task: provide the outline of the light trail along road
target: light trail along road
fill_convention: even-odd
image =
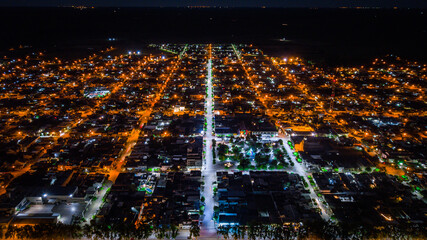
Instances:
[[[207,86],[206,109],[205,116],[207,125],[205,134],[204,138],[205,142],[205,150],[204,161],[202,170],[202,174],[204,178],[204,186],[203,195],[205,199],[205,206],[203,218],[202,222],[203,224],[201,230],[201,236],[208,236],[212,234],[216,234],[216,231],[213,219],[214,207],[215,202],[213,197],[213,183],[216,177],[216,173],[213,167],[212,142],[213,138],[213,130],[212,126],[213,122],[213,98],[212,75],[212,64],[211,49],[211,45],[209,45],[209,58],[207,68],[208,73],[207,76]]]

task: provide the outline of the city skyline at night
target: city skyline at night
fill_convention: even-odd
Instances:
[[[53,1],[36,0],[31,1],[0,2],[0,21],[5,37],[0,39],[0,239],[341,239],[427,239],[426,162],[427,158],[427,63],[425,57],[427,46],[427,19],[423,4],[418,1],[204,1]]]

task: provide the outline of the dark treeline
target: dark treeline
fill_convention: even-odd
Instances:
[[[346,240],[375,239],[426,239],[427,235],[425,226],[421,226],[417,224],[405,224],[378,226],[351,224],[346,223],[338,224],[332,222],[320,221],[315,221],[304,224],[285,225],[273,224],[258,224],[254,223],[247,226],[219,227],[218,232],[224,239],[311,239],[320,239],[331,240],[335,239]]]
[[[254,223],[247,226],[219,227],[217,232],[218,236],[227,239],[324,239],[328,240],[339,239],[343,240],[376,239],[427,239],[426,226],[415,224],[407,224],[376,226],[345,224],[336,224],[331,222],[319,221],[303,224],[284,225],[274,224],[260,224]],[[0,239],[79,239],[83,238],[96,239],[147,239],[152,236],[158,239],[175,239],[179,233],[179,227],[176,225],[161,225],[157,226],[145,225],[141,225],[137,227],[133,224],[98,224],[84,225],[41,224],[37,225],[29,225],[18,227],[12,225],[0,228]],[[200,229],[197,224],[193,224],[189,229],[190,237],[196,237],[200,236]]]
[[[66,239],[79,239],[83,238],[96,239],[147,239],[151,236],[154,236],[158,239],[175,239],[178,235],[179,231],[179,227],[173,224],[167,225],[152,226],[145,224],[139,225],[137,228],[135,224],[120,223],[122,224],[98,224],[82,225],[47,224],[27,225],[18,227],[11,225],[8,227],[0,227],[0,239],[41,239],[45,240]],[[196,237],[200,235],[200,229],[198,224],[193,224],[189,230],[191,236]]]

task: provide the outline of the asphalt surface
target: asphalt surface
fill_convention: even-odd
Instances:
[[[214,139],[212,126],[213,120],[213,113],[212,109],[213,105],[213,100],[212,96],[213,92],[212,81],[212,60],[209,58],[207,67],[208,71],[207,82],[207,87],[206,110],[205,114],[207,125],[205,136],[204,138],[205,142],[205,155],[204,162],[202,170],[202,174],[204,178],[204,186],[203,195],[205,198],[205,206],[203,218],[202,222],[201,233],[202,236],[208,236],[216,232],[214,221],[213,222],[214,206],[215,202],[213,192],[213,183],[216,178],[216,172],[213,166],[212,141]]]

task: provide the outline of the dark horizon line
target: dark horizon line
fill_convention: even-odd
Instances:
[[[342,7],[355,8],[392,8],[396,7],[401,8],[427,8],[427,2],[424,0],[320,0],[270,0],[206,0],[202,1],[198,0],[122,0],[100,0],[96,1],[78,0],[0,0],[0,6],[25,6],[31,7],[38,6],[50,6],[55,7],[70,6],[101,7],[153,7],[157,8],[162,7],[170,7],[181,8],[201,6],[217,8],[276,8],[338,8]]]
[[[87,9],[128,9],[132,8],[147,9],[160,9],[164,8],[175,9],[207,9],[211,8],[226,9],[301,9],[312,10],[323,9],[344,10],[348,9],[363,10],[376,10],[380,9],[397,10],[423,10],[427,9],[427,7],[387,7],[356,6],[354,7],[343,6],[337,7],[307,7],[303,6],[281,7],[273,6],[275,7],[264,6],[260,7],[256,6],[206,6],[202,5],[198,6],[94,6],[80,5],[60,6],[44,5],[24,6],[2,5],[0,3],[0,8],[4,9],[11,8],[76,8],[83,7]]]

